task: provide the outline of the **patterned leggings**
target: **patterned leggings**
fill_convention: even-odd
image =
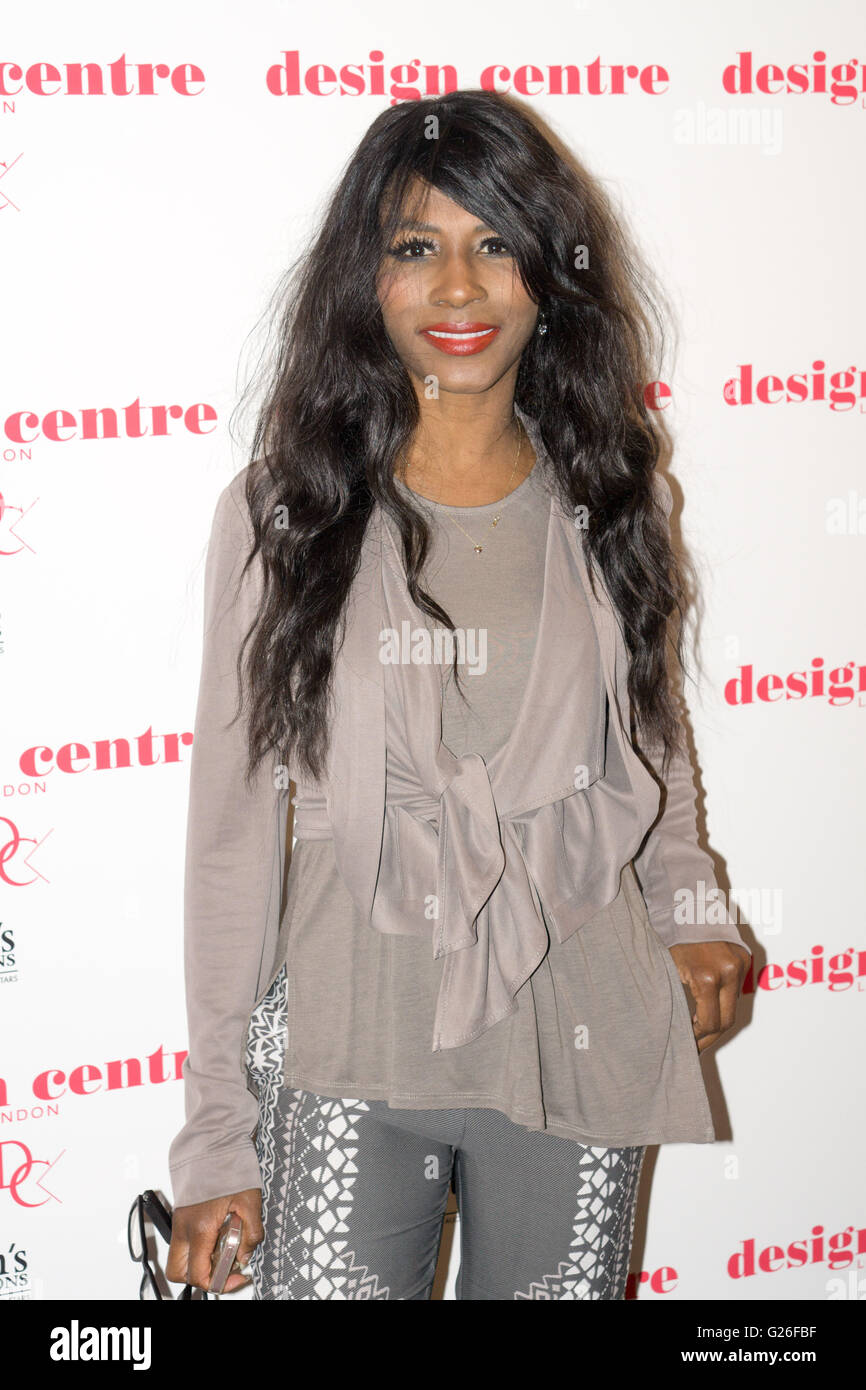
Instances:
[[[282,1085],[286,982],[284,967],[251,1018],[246,1060],[260,1095],[257,1147],[262,1172],[265,1237],[252,1258],[253,1296],[260,1300],[384,1299],[427,1300],[431,1297],[445,1209],[453,1176],[460,1216],[461,1261],[455,1290],[458,1300],[624,1300],[643,1147],[589,1148],[553,1135],[528,1131],[493,1109],[392,1110],[384,1101],[326,1098]]]

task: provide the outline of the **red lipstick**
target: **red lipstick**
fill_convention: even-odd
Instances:
[[[480,352],[491,343],[499,331],[499,326],[476,322],[444,322],[433,324],[419,331],[422,336],[439,350],[452,355],[470,355]]]

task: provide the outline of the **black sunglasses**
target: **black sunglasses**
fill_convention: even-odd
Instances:
[[[171,1243],[172,1217],[170,1210],[153,1190],[146,1190],[135,1198],[129,1213],[127,1233],[130,1257],[135,1262],[141,1264],[143,1269],[139,1293],[139,1300],[173,1300],[164,1276],[155,1259],[151,1257],[145,1223],[148,1219],[167,1245]],[[193,1286],[187,1284],[177,1299],[189,1302],[194,1297]],[[195,1296],[207,1301],[207,1291],[197,1290]]]

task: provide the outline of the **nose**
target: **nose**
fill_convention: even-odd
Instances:
[[[467,256],[457,252],[445,254],[436,264],[429,295],[430,304],[447,304],[457,307],[486,299],[487,294]]]

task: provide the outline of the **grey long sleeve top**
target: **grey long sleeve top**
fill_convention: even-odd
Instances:
[[[553,883],[567,861],[553,867],[538,902],[539,959],[496,1021],[462,1044],[430,1051],[445,968],[472,950],[433,957],[429,925],[393,920],[375,931],[340,871],[336,845],[321,814],[321,790],[298,780],[297,831],[284,914],[279,914],[288,797],[265,765],[249,795],[243,785],[245,734],[242,721],[225,730],[236,700],[234,657],[261,595],[254,573],[235,595],[237,576],[250,539],[241,472],[219,498],[207,560],[204,653],[193,745],[186,867],[186,972],[191,1051],[185,1067],[187,1118],[170,1151],[175,1202],[183,1204],[261,1184],[255,1148],[256,1099],[243,1070],[249,1015],[275,981],[289,991],[285,1083],[320,1094],[380,1099],[403,1108],[482,1106],[498,1109],[520,1124],[594,1145],[711,1140],[714,1134],[683,990],[668,948],[676,940],[724,939],[744,944],[734,924],[678,926],[673,913],[672,887],[701,878],[713,887],[711,862],[697,846],[691,771],[675,765],[662,815],[633,866],[627,850],[630,776],[614,728],[603,658],[607,629],[599,630],[591,599],[579,584],[569,594],[569,643],[580,694],[580,720],[602,743],[588,818],[574,819],[574,797],[542,807],[538,820],[520,816],[503,839],[532,870],[554,825],[568,857],[593,859],[593,824],[608,824],[594,849],[605,854],[615,889],[566,936]],[[442,741],[458,759],[475,752],[491,770],[525,703],[547,581],[555,574],[549,553],[553,524],[544,454],[535,442],[540,461],[510,498],[494,535],[488,525],[496,507],[456,510],[427,504],[433,535],[427,585],[468,639],[461,671],[468,707],[441,666]],[[387,664],[383,673],[388,805],[399,804],[401,791],[400,728],[408,717]],[[410,818],[397,807],[402,847],[432,822]],[[473,535],[490,534],[479,556],[454,519]]]

